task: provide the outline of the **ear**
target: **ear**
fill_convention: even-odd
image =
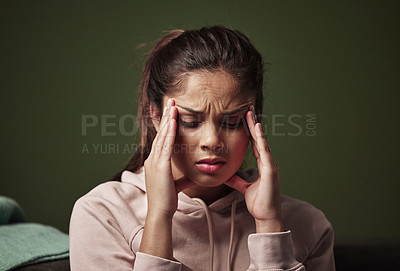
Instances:
[[[161,118],[161,113],[159,109],[156,106],[151,103],[150,103],[149,107],[150,111],[150,116],[153,124],[157,132],[159,131],[159,129]]]

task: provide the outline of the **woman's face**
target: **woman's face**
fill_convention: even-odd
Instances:
[[[172,172],[175,179],[184,176],[198,185],[205,187],[213,187],[221,185],[231,177],[239,168],[245,156],[249,140],[249,134],[245,118],[250,104],[254,103],[254,99],[246,94],[239,95],[237,82],[231,75],[223,71],[216,72],[198,72],[192,73],[186,77],[183,86],[184,91],[165,96],[163,102],[165,106],[168,99],[173,98],[178,111],[176,140],[172,157]]]

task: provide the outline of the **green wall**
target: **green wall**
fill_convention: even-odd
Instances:
[[[399,172],[398,168],[399,62],[399,18],[397,1],[231,1],[16,1],[2,5],[0,18],[1,36],[1,152],[1,177],[0,194],[15,198],[22,206],[29,220],[55,226],[67,233],[70,213],[76,199],[107,179],[123,167],[131,152],[123,148],[133,142],[133,137],[123,134],[124,130],[133,131],[130,116],[136,112],[136,93],[144,53],[149,47],[136,49],[140,44],[155,41],[165,30],[177,28],[195,28],[205,25],[221,24],[241,30],[249,36],[270,65],[267,74],[264,127],[275,158],[281,169],[281,185],[283,193],[308,201],[323,210],[334,226],[337,242],[379,242],[400,240],[398,206]],[[100,123],[83,134],[82,118],[98,117]],[[110,148],[104,153],[94,153],[97,145]],[[119,126],[119,121],[127,117],[125,127]],[[113,126],[100,125],[102,116],[106,123]],[[106,135],[102,129],[116,135]]]

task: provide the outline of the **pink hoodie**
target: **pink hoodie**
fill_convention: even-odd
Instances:
[[[322,212],[309,204],[283,195],[281,197],[283,215],[286,232],[278,233],[264,233],[256,234],[254,220],[247,210],[243,196],[237,190],[207,206],[202,200],[189,197],[182,192],[178,194],[178,208],[173,219],[173,250],[175,261],[169,260],[138,252],[141,241],[147,210],[147,202],[143,167],[137,174],[124,170],[120,182],[108,182],[100,185],[78,200],[74,207],[70,224],[70,262],[72,271],[83,270],[183,270],[259,270],[334,271],[333,243],[334,239],[332,227]],[[254,181],[258,175],[256,170],[237,173],[249,182]]]

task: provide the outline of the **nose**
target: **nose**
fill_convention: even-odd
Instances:
[[[202,133],[200,141],[200,146],[202,150],[210,150],[214,152],[221,152],[224,148],[225,147],[222,139],[219,127],[215,125],[211,124],[207,125],[203,125]]]

